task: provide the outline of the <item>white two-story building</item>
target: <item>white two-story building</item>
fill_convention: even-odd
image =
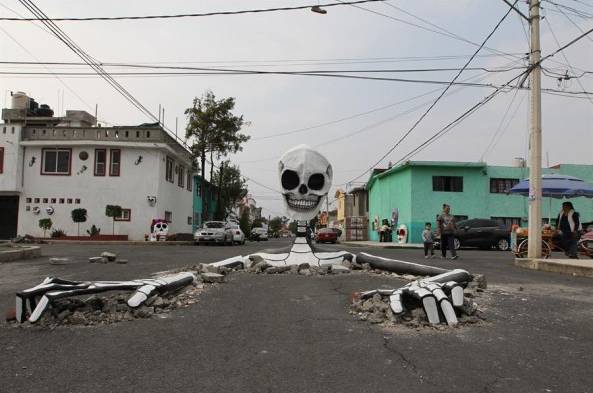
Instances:
[[[101,235],[111,235],[113,220],[105,215],[106,205],[120,205],[123,213],[115,219],[115,235],[127,235],[129,240],[144,240],[153,219],[164,219],[170,222],[169,233],[191,233],[193,212],[192,185],[193,172],[190,152],[157,124],[115,127],[96,127],[96,118],[83,111],[66,111],[66,117],[54,117],[51,109],[43,104],[40,108],[34,100],[19,92],[12,95],[12,109],[2,109],[3,122],[0,126],[0,240],[26,234],[42,236],[44,232],[39,226],[39,219],[50,218],[54,229],[60,229],[76,237],[78,225],[72,221],[71,211],[80,207],[87,210],[87,221],[80,225],[80,235],[85,237],[92,224],[101,229]]]

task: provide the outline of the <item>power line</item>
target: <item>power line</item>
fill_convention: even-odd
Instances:
[[[550,21],[549,23],[549,18],[545,18],[544,20],[546,23],[556,43],[559,47],[561,46],[559,41],[553,30]],[[570,70],[574,73],[574,69],[570,63],[564,51],[561,52],[561,54],[564,59],[569,66]],[[580,78],[576,78],[577,82],[582,89],[586,90],[581,81]],[[590,101],[593,105],[593,98],[592,100],[590,96],[589,99],[589,103]]]
[[[457,34],[451,32],[435,24],[394,6],[397,9],[401,12],[404,12],[413,17],[421,21],[437,28],[438,30],[431,29],[396,17],[363,7],[356,5],[351,5],[351,6],[367,12],[375,14],[392,20],[398,22],[418,28],[427,31],[441,35],[478,47],[481,45],[476,43]],[[490,47],[484,46],[485,49],[492,53],[495,53],[507,57],[511,57],[517,59],[516,55],[510,53],[506,53]]]
[[[412,133],[416,128],[435,106],[459,77],[463,71],[463,69],[467,67],[473,59],[484,46],[489,39],[496,31],[512,10],[510,7],[492,30],[486,37],[470,59],[465,63],[463,67],[451,81],[443,91],[436,99],[433,103],[420,117],[404,135],[396,141],[396,143],[390,147],[386,153],[382,155],[380,159],[361,174],[347,182],[348,183],[358,179],[363,176],[371,170],[396,149],[406,137]],[[502,88],[496,88],[495,92],[499,92]],[[516,5],[518,0],[514,0]]]
[[[260,9],[251,9],[231,11],[219,11],[203,13],[192,13],[165,15],[122,16],[106,17],[73,17],[51,18],[44,16],[39,16],[35,18],[0,17],[0,21],[14,21],[18,22],[25,21],[29,22],[32,21],[72,22],[87,21],[111,21],[134,20],[161,19],[172,19],[196,17],[222,16],[248,14],[265,13],[283,11],[290,11],[307,9],[311,9],[313,6],[326,8],[331,7],[366,3],[381,2],[386,0],[360,0],[334,3],[306,5],[290,7],[283,7]]]

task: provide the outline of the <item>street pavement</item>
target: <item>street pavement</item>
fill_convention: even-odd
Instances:
[[[487,319],[485,323],[454,328],[433,329],[384,328],[357,320],[347,312],[351,292],[384,286],[397,287],[404,283],[392,277],[362,274],[318,276],[232,274],[227,283],[209,289],[200,295],[199,302],[187,308],[174,311],[165,319],[136,320],[107,326],[81,327],[60,327],[53,330],[15,327],[0,323],[0,392],[400,392],[593,392],[593,280],[516,268],[509,252],[462,250],[460,260],[424,260],[421,250],[353,248],[349,250],[451,268],[459,267],[487,276],[489,289],[477,300]],[[263,248],[285,246],[287,239],[230,247],[113,245],[44,245],[42,259],[0,264],[0,306],[2,311],[14,306],[14,292],[37,284],[47,275],[83,280],[106,279],[118,280],[147,277],[154,272],[251,253]],[[128,264],[88,264],[88,258],[106,250],[116,252],[118,257],[130,260]],[[66,257],[70,259],[63,265],[50,265],[47,257]]]

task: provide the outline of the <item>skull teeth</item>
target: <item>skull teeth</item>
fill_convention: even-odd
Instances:
[[[289,196],[286,196],[287,203],[290,208],[298,210],[310,210],[316,207],[318,204],[320,198],[318,196],[316,200],[303,199],[299,199],[288,195]]]

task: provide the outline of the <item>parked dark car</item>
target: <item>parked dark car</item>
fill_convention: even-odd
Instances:
[[[491,219],[470,219],[457,222],[457,229],[455,232],[455,248],[458,249],[462,247],[477,247],[483,249],[491,249],[493,246],[500,250],[505,251],[509,250],[510,244],[510,231],[504,226]],[[441,245],[437,237],[435,246]]]
[[[328,242],[332,243],[336,243],[338,239],[338,230],[337,230],[333,228],[323,228],[319,229],[315,236],[315,241],[318,243]]]

